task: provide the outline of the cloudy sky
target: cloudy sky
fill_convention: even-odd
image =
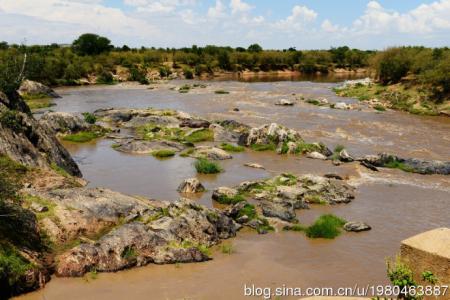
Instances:
[[[0,39],[13,43],[39,44],[50,43],[69,43],[80,34],[87,32],[97,33],[109,37],[115,45],[170,47],[213,44],[217,45],[246,46],[252,43],[259,43],[265,48],[280,49],[290,47],[301,49],[314,49],[345,45],[365,49],[381,49],[389,46],[404,45],[450,46],[450,0],[400,0],[392,1],[342,0],[338,1],[324,0],[0,0]]]

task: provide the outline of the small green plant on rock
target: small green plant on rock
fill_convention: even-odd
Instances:
[[[97,118],[94,114],[87,112],[86,112],[82,114],[84,118],[85,121],[90,124],[95,124],[97,120]]]
[[[164,158],[173,157],[175,155],[175,151],[168,149],[162,149],[160,150],[154,151],[150,154],[152,154],[152,156],[159,158]]]
[[[326,214],[321,216],[310,226],[306,229],[306,235],[311,238],[321,238],[332,239],[336,237],[341,233],[340,229],[346,222],[346,221],[334,215],[330,214]]]
[[[235,204],[240,202],[245,201],[245,199],[242,195],[238,194],[234,196],[220,195],[216,200],[217,202],[221,204],[227,204],[227,205],[231,204]]]
[[[230,152],[242,152],[246,149],[244,147],[227,143],[222,143],[220,146],[221,149]]]
[[[395,261],[389,260],[389,258],[386,262],[387,268],[387,274],[390,281],[394,286],[398,286],[401,292],[403,290],[408,290],[409,287],[415,287],[417,284],[414,279],[412,270],[401,260],[400,256],[397,256]],[[414,296],[401,293],[399,296],[400,299],[414,300],[419,298]]]
[[[425,271],[423,272],[422,273],[422,279],[427,282],[431,284],[435,284],[439,281],[437,277],[430,271]]]
[[[214,134],[212,130],[208,129],[201,129],[203,130],[198,130],[184,137],[184,141],[191,143],[195,143],[207,141],[213,141],[214,139]]]

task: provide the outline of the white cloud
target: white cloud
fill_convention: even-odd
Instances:
[[[353,22],[353,30],[362,34],[382,34],[392,32],[396,32],[412,34],[414,33],[419,34],[430,33],[434,31],[445,30],[450,29],[450,0],[442,0],[427,4],[423,4],[414,9],[402,14],[398,12],[389,10],[382,7],[378,2],[374,1],[369,2],[363,15]]]
[[[292,14],[285,19],[279,21],[275,23],[275,27],[285,30],[299,30],[304,29],[304,25],[313,21],[317,18],[317,13],[313,10],[305,6],[295,5],[292,10]]]
[[[166,13],[171,12],[175,10],[180,7],[189,6],[196,4],[196,0],[157,0],[159,1],[151,0],[124,0],[124,4],[131,6],[136,7],[137,10],[141,12],[160,13]]]
[[[208,17],[213,18],[220,18],[226,16],[226,8],[222,2],[221,0],[216,0],[215,6],[209,8],[208,11]]]
[[[241,0],[231,0],[230,3],[230,7],[233,14],[238,13],[250,11],[252,8],[249,4]]]
[[[332,23],[327,19],[323,21],[321,25],[322,30],[323,30],[330,33],[337,32],[339,30],[339,26]]]

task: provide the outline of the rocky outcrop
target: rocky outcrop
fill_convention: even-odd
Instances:
[[[113,148],[118,151],[133,154],[150,154],[155,151],[162,150],[171,150],[177,152],[181,151],[181,150],[185,149],[185,146],[179,143],[170,141],[158,140],[153,141],[137,140],[123,140],[114,145]]]
[[[422,174],[431,174],[450,175],[450,161],[425,160],[413,158],[401,158],[397,156],[384,153],[381,153],[377,155],[368,155],[359,159],[363,165],[373,169],[377,167],[397,168],[404,171]]]
[[[262,201],[260,205],[261,205],[263,215],[267,217],[272,217],[280,219],[284,221],[291,222],[295,220],[296,218],[296,214],[294,210],[294,207],[292,203],[284,201],[278,202],[270,201]]]
[[[0,154],[8,155],[12,159],[25,165],[29,166],[45,168],[50,168],[50,166],[57,166],[62,168],[72,175],[77,176],[81,176],[80,170],[65,148],[59,142],[54,135],[54,132],[47,127],[43,126],[30,115],[19,111],[10,110],[5,106],[0,103]]]
[[[358,232],[371,230],[371,226],[363,222],[355,222],[351,221],[353,222],[348,222],[344,224],[343,229],[350,232]]]
[[[97,242],[82,244],[60,255],[57,260],[56,273],[60,276],[81,276],[85,273],[94,270],[102,272],[111,272],[134,266],[141,266],[150,263],[162,264],[167,263],[204,261],[209,259],[206,249],[218,243],[222,240],[235,236],[238,226],[228,217],[219,211],[206,208],[188,200],[183,199],[178,202],[172,203],[161,209],[161,213],[157,215],[144,212],[140,215],[145,221],[135,221],[122,225],[100,238]]]
[[[197,178],[188,178],[190,179],[185,179],[179,186],[177,190],[181,193],[197,193],[205,191],[205,188]]]
[[[25,95],[29,95],[33,96],[37,95],[39,96],[43,95],[47,96],[51,98],[60,98],[60,97],[54,90],[47,86],[38,82],[33,81],[29,80],[24,80],[21,85],[18,91],[21,96]]]
[[[39,119],[39,123],[44,126],[46,126],[54,131],[54,132],[71,134],[76,132],[89,130],[91,125],[82,118],[80,116],[69,113],[63,112],[47,112]]]
[[[213,190],[212,199],[214,200],[218,200],[223,197],[227,197],[230,198],[234,197],[238,194],[238,190],[233,188],[225,187],[219,187]]]
[[[266,145],[267,144],[273,144],[278,145],[283,143],[292,142],[303,142],[301,135],[296,131],[274,123],[270,123],[272,124],[267,124],[260,127],[250,129],[248,136],[245,143],[248,147],[254,144]]]

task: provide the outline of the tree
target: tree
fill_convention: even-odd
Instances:
[[[253,44],[249,46],[248,49],[249,52],[259,52],[263,51],[263,48],[258,44]]]
[[[73,42],[72,46],[75,52],[81,55],[97,55],[102,53],[107,52],[113,48],[109,39],[95,34],[87,33],[82,35],[77,39]]]

